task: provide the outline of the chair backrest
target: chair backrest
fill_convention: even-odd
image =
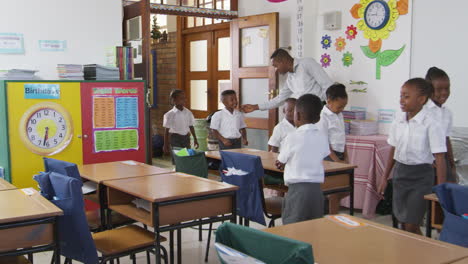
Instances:
[[[55,195],[51,202],[63,210],[64,215],[59,217],[58,223],[58,227],[60,246],[60,251],[62,255],[68,258],[82,262],[86,264],[94,264],[99,262],[96,248],[87,223],[84,206],[83,195],[81,189],[82,184],[80,180],[53,172],[50,172],[48,176]]]
[[[220,151],[222,163],[220,169],[220,174],[224,182],[238,186],[239,186],[236,197],[239,216],[243,217],[261,224],[266,225],[263,213],[264,212],[262,199],[261,188],[259,183],[264,174],[264,171],[260,157],[246,154],[227,151]],[[222,171],[232,167],[246,172],[249,174],[241,176],[237,175],[226,176]]]
[[[48,172],[54,172],[67,176],[74,178],[80,181],[81,183],[81,177],[78,168],[76,164],[65,161],[45,157],[43,158],[44,162],[45,171]]]
[[[450,183],[446,183],[435,186],[434,189],[439,199],[439,201],[444,212],[444,220],[442,230],[440,236],[440,240],[462,246],[468,247],[468,219],[461,218],[461,215],[468,213],[468,187]]]
[[[264,232],[259,230],[230,223],[224,223],[216,230],[216,242],[220,243],[269,264],[313,264],[314,262],[312,247],[310,244],[280,236]]]
[[[205,153],[201,151],[195,151],[195,155],[189,156],[179,156],[175,154],[173,155],[175,163],[176,171],[197,176],[200,177],[207,178],[208,174],[208,165],[206,160]]]

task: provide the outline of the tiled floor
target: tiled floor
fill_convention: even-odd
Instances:
[[[214,236],[212,236],[208,262],[204,262],[205,251],[206,247],[208,231],[203,231],[203,241],[198,241],[198,230],[190,228],[185,228],[182,232],[182,257],[183,263],[195,264],[214,263],[219,263],[213,244],[214,244]],[[50,253],[35,254],[35,263],[50,263],[51,257]],[[170,159],[154,159],[154,165],[161,167],[169,168],[173,168]],[[388,216],[379,216],[371,220],[386,225],[391,226],[391,217],[387,215]],[[146,263],[146,255],[143,253],[137,255],[137,263]],[[128,256],[120,259],[120,264],[128,264],[132,263]],[[263,229],[266,227],[255,223],[251,223],[251,227],[259,229]],[[168,249],[169,249],[168,241],[162,244]],[[281,220],[276,220],[276,226],[281,225]],[[151,263],[155,263],[154,259],[154,255],[152,255]],[[347,213],[347,209],[343,209],[342,212]],[[361,216],[361,213],[356,213],[356,216]],[[219,225],[215,223],[215,227]],[[204,227],[208,228],[208,224]],[[79,263],[75,261],[72,263]],[[168,236],[168,235],[169,234],[162,234]]]

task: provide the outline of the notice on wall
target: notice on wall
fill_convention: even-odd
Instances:
[[[15,54],[24,54],[24,47],[23,34],[15,33],[0,33],[0,53]]]
[[[138,150],[138,130],[134,129],[127,129],[125,130],[106,130],[94,131],[95,152],[113,151],[126,150]]]
[[[58,84],[33,83],[32,83],[26,83],[28,84],[24,84],[24,98],[27,99],[60,99],[60,85]]]
[[[116,118],[117,128],[134,128],[138,127],[138,97],[116,97]]]
[[[94,128],[115,128],[115,102],[114,97],[93,97],[93,116]]]
[[[381,123],[392,123],[395,118],[396,111],[392,109],[378,109],[378,122]]]
[[[67,43],[66,40],[39,40],[39,49],[40,51],[53,52],[65,51],[67,47]]]

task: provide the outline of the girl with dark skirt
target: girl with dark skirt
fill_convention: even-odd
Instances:
[[[424,106],[432,94],[432,86],[425,80],[421,78],[414,78],[405,82],[400,92],[400,106],[403,113],[393,121],[389,135],[388,142],[391,146],[390,159],[385,170],[384,179],[378,188],[378,192],[383,195],[392,169],[393,173],[392,183],[393,187],[393,213],[401,225],[403,230],[422,235],[420,228],[426,209],[424,195],[431,193],[434,179],[434,170],[432,165],[435,159],[438,184],[445,182],[446,178],[446,168],[445,155],[447,151],[444,132],[440,124],[435,121]]]

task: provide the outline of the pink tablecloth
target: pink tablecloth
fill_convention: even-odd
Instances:
[[[346,135],[346,146],[348,153],[350,163],[359,166],[355,169],[354,180],[354,208],[362,209],[363,218],[371,218],[375,217],[376,206],[380,200],[380,196],[376,190],[376,186],[381,183],[388,158],[390,150],[390,145],[387,144],[387,135],[362,136]],[[349,196],[340,201],[343,206],[349,206]]]

